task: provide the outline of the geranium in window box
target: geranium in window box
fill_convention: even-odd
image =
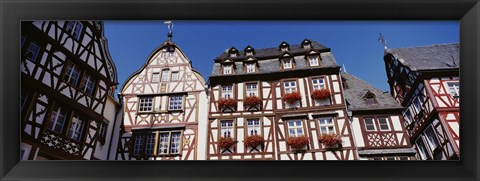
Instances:
[[[218,101],[218,105],[220,109],[223,109],[230,108],[232,112],[233,110],[233,108],[237,106],[237,101],[235,99],[229,98],[220,98]]]
[[[250,97],[246,97],[243,102],[244,105],[247,109],[248,110],[254,109],[259,110],[260,106],[258,105],[261,105],[262,101],[262,99],[256,96],[248,96]]]
[[[322,143],[326,149],[333,149],[341,147],[342,142],[341,137],[341,135],[333,134],[322,134],[318,139],[320,143]]]
[[[303,151],[305,147],[308,143],[308,138],[305,136],[299,136],[297,137],[291,137],[287,138],[287,143],[293,150],[295,152]]]
[[[223,149],[228,149],[237,142],[235,141],[230,137],[220,137],[218,140],[218,146]]]
[[[262,136],[258,135],[253,135],[246,137],[244,141],[244,145],[247,147],[256,147],[264,143],[264,138]]]
[[[315,90],[311,93],[311,97],[314,99],[326,99],[330,98],[331,94],[329,90],[324,88],[324,89]]]
[[[301,97],[300,93],[296,92],[291,92],[293,93],[287,93],[282,96],[282,101],[284,101],[288,103],[289,104],[293,104],[297,101],[301,100]]]

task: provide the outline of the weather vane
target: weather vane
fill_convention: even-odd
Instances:
[[[168,37],[171,41],[172,36],[173,24],[173,22],[171,21],[165,21],[164,24],[166,24],[169,31],[168,32]]]
[[[378,41],[384,45],[384,49],[387,49],[387,42],[381,32],[378,39]]]

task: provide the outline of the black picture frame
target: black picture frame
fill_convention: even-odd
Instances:
[[[5,180],[109,180],[227,180],[465,180],[479,180],[479,137],[479,84],[480,5],[477,0],[363,0],[359,1],[343,0],[325,0],[321,1],[307,0],[288,1],[272,0],[221,0],[137,1],[131,0],[103,1],[55,0],[25,1],[1,0],[0,5],[1,46],[0,78],[0,179]],[[180,20],[314,20],[460,20],[460,26],[461,66],[460,64],[461,90],[461,161],[456,161],[238,161],[164,161],[160,162],[148,161],[19,161],[20,149],[20,115],[19,111],[20,89],[20,20],[47,20],[161,20],[165,19]]]

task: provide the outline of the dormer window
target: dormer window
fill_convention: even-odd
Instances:
[[[309,62],[309,65],[312,66],[319,66],[319,57],[317,56],[308,56],[307,58]]]
[[[284,52],[288,51],[288,47],[281,47],[282,52]]]
[[[289,69],[293,68],[293,64],[291,59],[284,59],[283,62],[283,68],[285,69]]]
[[[255,63],[246,63],[246,73],[252,73],[256,72]]]
[[[254,53],[254,48],[249,45],[243,50],[245,51],[245,55],[248,56],[253,56],[255,52]]]
[[[311,47],[311,41],[307,39],[306,39],[302,41],[301,47],[304,49],[310,49]]]
[[[376,104],[376,102],[375,95],[369,91],[368,91],[364,97],[364,99],[367,105],[371,105]]]
[[[229,52],[229,57],[237,57],[238,53],[238,50],[236,48],[232,47],[233,48],[230,48],[228,52]]]
[[[285,52],[289,51],[289,44],[285,42],[282,42],[279,47],[281,48],[279,49],[283,52]]]
[[[246,54],[246,56],[253,56],[253,52],[251,51],[247,51]]]
[[[233,71],[232,70],[233,66],[230,64],[226,64],[228,65],[223,65],[223,74],[232,74]]]

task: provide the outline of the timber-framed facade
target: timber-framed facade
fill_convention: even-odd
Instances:
[[[115,66],[110,56],[103,28],[103,22],[99,21],[24,21],[21,25],[21,116],[21,127],[22,131],[21,138],[21,160],[56,160],[60,159],[77,160],[103,160],[112,159],[110,145],[116,145],[116,141],[112,142],[117,135],[120,127],[115,121],[119,104],[113,97],[117,82],[117,76]]]

